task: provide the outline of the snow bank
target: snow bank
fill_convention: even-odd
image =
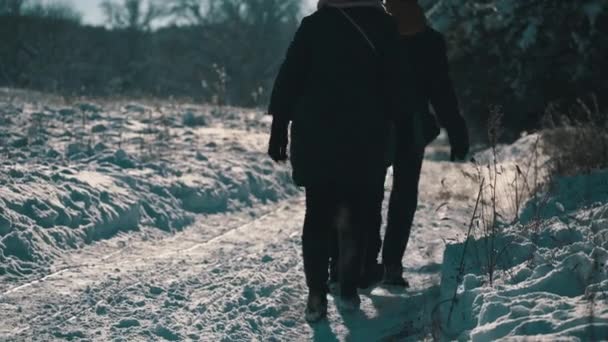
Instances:
[[[532,155],[536,152],[540,152],[539,143],[540,136],[537,132],[533,134],[525,134],[519,139],[512,144],[501,144],[496,147],[496,158],[501,164],[520,163],[526,159],[533,157]],[[482,164],[492,163],[494,158],[492,149],[486,149],[475,154],[475,159]],[[546,157],[543,155],[539,155],[541,165],[546,161]]]
[[[520,215],[522,224],[528,224],[532,222],[536,219],[547,219],[569,214],[583,206],[604,201],[608,198],[608,171],[598,171],[589,175],[569,177],[562,177],[554,182],[553,188],[550,192],[551,196],[539,196],[535,199],[528,202],[528,203]]]
[[[604,171],[591,175],[559,179],[557,191],[548,201],[549,205],[534,216],[528,214],[537,203],[532,199],[523,211],[525,220],[513,226],[501,227],[494,236],[471,237],[468,242],[446,246],[442,269],[440,319],[446,336],[462,340],[487,341],[502,339],[519,340],[532,337],[536,340],[602,340],[608,338],[608,172]]]
[[[22,276],[48,266],[56,256],[66,249],[75,248],[128,231],[151,227],[169,232],[181,229],[201,215],[234,210],[260,202],[279,200],[298,192],[291,184],[288,168],[275,166],[265,155],[267,122],[260,113],[230,109],[230,119],[212,116],[210,108],[193,106],[149,107],[139,104],[112,104],[82,103],[68,106],[18,102],[8,103],[0,99],[0,235],[0,275]],[[226,123],[232,126],[230,131],[221,126]]]

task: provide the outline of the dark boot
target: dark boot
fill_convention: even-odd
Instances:
[[[358,289],[371,289],[383,281],[384,273],[384,269],[383,265],[377,263],[366,267],[364,270],[358,285]]]
[[[405,288],[409,287],[409,283],[404,279],[403,274],[403,267],[399,265],[393,266],[386,265],[384,269],[384,273],[383,284],[387,285],[405,287]]]
[[[336,304],[339,310],[350,312],[358,310],[360,307],[361,301],[359,295],[356,293],[351,293],[349,294],[340,294],[336,301]]]
[[[308,296],[307,305],[305,311],[305,320],[309,323],[315,323],[327,317],[327,298],[325,292],[317,291],[310,291]]]

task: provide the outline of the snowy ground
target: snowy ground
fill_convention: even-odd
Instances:
[[[466,243],[447,246],[442,267],[441,300],[442,327],[445,336],[459,340],[490,341],[501,339],[521,340],[533,337],[534,340],[603,341],[608,339],[608,171],[601,171],[594,174],[561,179],[548,201],[530,201],[522,211],[521,219],[517,224],[502,226],[496,234],[482,234]],[[490,270],[495,269],[490,282]]]
[[[477,254],[467,252],[467,272],[456,272],[477,196],[480,177],[488,175],[471,164],[446,163],[447,150],[443,139],[429,150],[421,183],[421,199],[411,240],[404,261],[411,288],[406,291],[383,287],[362,294],[363,310],[355,315],[337,312],[330,296],[329,321],[311,327],[302,320],[306,291],[303,277],[300,235],[304,211],[302,194],[290,184],[288,168],[272,165],[265,155],[268,121],[258,112],[150,102],[70,103],[31,93],[18,93],[11,99],[0,91],[0,146],[13,146],[3,153],[0,175],[0,340],[14,341],[83,340],[108,341],[201,340],[241,341],[260,340],[373,341],[377,340],[478,339],[540,334],[578,337],[567,329],[589,327],[593,322],[580,319],[580,312],[592,297],[597,305],[593,312],[607,318],[600,293],[608,289],[602,274],[571,291],[551,290],[563,277],[545,278],[553,270],[568,270],[575,258],[588,271],[590,255],[604,255],[592,241],[605,241],[606,200],[599,191],[589,205],[580,210],[578,201],[553,200],[544,214],[547,228],[539,228],[538,239],[522,233],[521,225],[504,224],[503,245],[515,241],[523,253],[507,267],[518,277],[497,276],[496,286],[490,287],[484,277],[484,268],[474,261]],[[502,177],[496,185],[503,194],[497,206],[508,222],[521,211],[508,194],[519,175],[530,181],[530,150],[537,138],[532,135],[500,150]],[[576,235],[558,222],[564,212],[579,218]],[[461,299],[448,323],[445,299],[451,299],[455,292]],[[491,160],[491,153],[484,151],[475,157],[482,163]],[[538,245],[532,260],[525,257],[532,242]],[[31,123],[39,115],[45,116],[43,128]],[[522,321],[540,322],[529,329],[521,328]],[[567,242],[553,243],[553,235],[568,237]],[[560,326],[551,325],[562,319],[577,322]],[[466,279],[464,288],[452,280],[457,277]],[[552,256],[551,267],[537,261]],[[552,279],[551,286],[541,288],[542,279]],[[83,111],[87,115],[85,124],[81,123]]]

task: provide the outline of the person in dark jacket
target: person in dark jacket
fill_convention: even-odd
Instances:
[[[385,11],[380,0],[323,0],[314,14],[304,18],[290,46],[275,83],[268,111],[273,117],[268,154],[276,161],[285,161],[288,157],[288,126],[291,121],[291,142],[289,150],[294,182],[306,189],[306,211],[302,239],[305,276],[309,292],[306,310],[306,319],[311,322],[324,318],[327,311],[329,236],[335,230],[339,241],[340,296],[337,303],[346,309],[357,309],[360,303],[357,291],[357,283],[367,247],[366,238],[378,229],[371,213],[382,199],[382,188],[386,166],[386,149],[389,120],[398,114],[403,116],[394,69],[398,67],[397,52],[399,39],[396,23]]]
[[[466,159],[469,149],[469,140],[466,122],[460,113],[458,103],[450,77],[445,40],[441,34],[428,26],[423,10],[415,0],[387,0],[387,9],[397,19],[400,35],[400,58],[405,64],[411,63],[407,70],[413,70],[413,75],[409,73],[402,77],[412,76],[415,86],[414,119],[415,141],[409,135],[412,122],[409,118],[396,121],[396,143],[393,170],[393,188],[390,196],[387,226],[382,249],[382,262],[384,266],[384,283],[391,285],[408,286],[403,276],[402,260],[407,246],[418,201],[418,188],[425,146],[437,137],[439,130],[438,124],[446,129],[451,147],[451,161]],[[435,116],[429,110],[429,104],[433,107]],[[378,248],[369,255],[377,255]]]

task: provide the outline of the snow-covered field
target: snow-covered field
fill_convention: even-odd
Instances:
[[[0,174],[0,275],[25,276],[49,266],[55,256],[98,240],[112,237],[122,232],[150,228],[169,232],[180,230],[201,215],[254,207],[258,203],[283,199],[298,192],[291,184],[288,169],[276,167],[264,157],[263,149],[266,142],[267,121],[259,112],[243,112],[228,108],[221,111],[206,107],[182,105],[121,103],[103,105],[85,102],[53,105],[46,102],[9,102],[5,99],[0,104],[0,144],[2,151]]]
[[[412,286],[406,291],[382,287],[362,294],[362,311],[353,315],[336,311],[330,295],[329,321],[311,327],[302,320],[306,291],[303,275],[300,236],[304,210],[302,193],[291,185],[288,167],[273,165],[265,155],[269,120],[257,111],[149,101],[78,101],[71,103],[41,94],[2,89],[0,101],[0,341],[92,340],[97,341],[215,340],[228,341],[343,341],[494,340],[503,338],[541,340],[600,340],[608,338],[607,273],[608,251],[608,173],[562,180],[557,191],[542,198],[542,206],[535,206],[522,186],[541,176],[532,165],[545,163],[543,155],[531,157],[539,137],[530,134],[511,146],[499,147],[497,206],[503,220],[495,234],[488,237],[474,225],[472,237],[464,244],[477,198],[480,179],[493,174],[483,163],[491,163],[493,153],[483,150],[475,156],[481,166],[448,163],[445,136],[429,149],[420,188],[421,197],[412,237],[404,260],[406,275]],[[489,283],[488,264],[496,269]]]

